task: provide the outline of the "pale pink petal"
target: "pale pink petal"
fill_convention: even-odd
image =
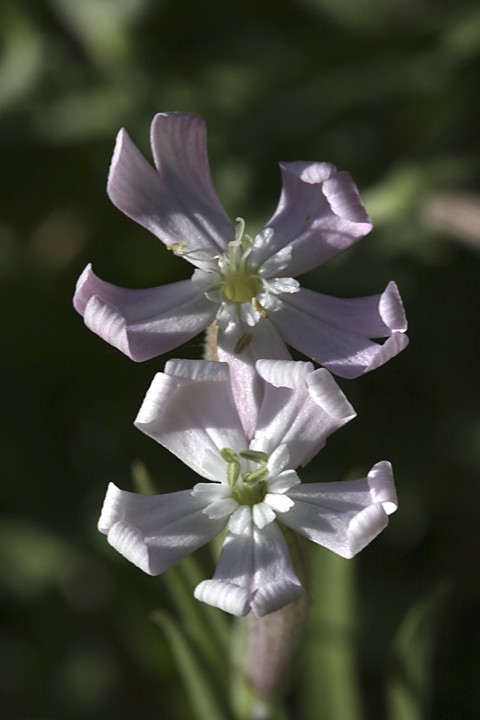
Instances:
[[[230,497],[216,501],[211,503],[204,509],[204,513],[211,519],[218,519],[228,517],[240,506],[235,499]]]
[[[220,500],[231,497],[232,493],[232,489],[226,484],[217,483],[213,484],[211,482],[207,483],[196,483],[191,493],[196,497],[201,498],[208,504]]]
[[[341,390],[328,370],[321,368],[309,374],[306,378],[306,382],[310,396],[314,402],[318,405],[334,419],[344,422],[355,417],[356,413],[344,394]]]
[[[232,388],[238,410],[247,439],[251,440],[254,435],[259,409],[263,400],[264,385],[255,368],[255,362],[261,357],[273,357],[281,359],[291,359],[290,355],[273,324],[267,319],[263,319],[260,323],[252,327],[243,326],[239,323],[230,322],[225,329],[218,334],[218,357],[220,361],[228,362],[230,369]]]
[[[119,552],[145,572],[151,575],[157,575],[169,569],[192,552],[210,541],[220,533],[226,524],[226,519],[209,519],[203,512],[205,501],[192,495],[191,491],[182,491],[164,495],[142,495],[121,490],[111,483],[107,492],[98,526],[99,530],[108,535],[108,542]]]
[[[261,530],[249,523],[241,535],[227,535],[213,580],[204,581],[197,586],[194,593],[196,598],[235,615],[246,615],[251,608],[256,615],[260,617],[275,611],[301,597],[304,592],[293,568],[286,542],[276,523],[272,522]]]
[[[113,203],[128,216],[149,230],[167,244],[185,242],[188,250],[206,249],[225,250],[229,242],[235,239],[235,231],[219,202],[212,185],[206,150],[206,132],[204,120],[196,115],[166,113],[155,116],[151,130],[151,140],[157,171],[142,156],[124,129],[119,132],[111,165],[108,183],[108,194]],[[195,257],[186,257],[195,264]]]
[[[290,466],[290,453],[286,444],[279,444],[269,456],[268,462],[268,466],[270,478],[274,476],[279,477],[280,475],[284,476],[293,481],[292,484],[297,484],[292,478],[297,474],[292,470],[284,470]]]
[[[406,322],[402,304],[395,283],[390,283],[382,295],[353,299],[338,299],[304,289],[297,293],[281,296],[282,307],[271,316],[284,341],[341,377],[354,378],[379,366],[399,353],[409,342],[405,334]],[[387,337],[382,345],[373,340]]]
[[[248,446],[232,396],[228,367],[225,363],[190,360],[176,360],[166,363],[165,373],[158,373],[155,377],[135,421],[135,426],[168,449],[195,471],[206,478],[218,481],[224,479],[211,475],[211,454],[219,455],[219,451],[226,447],[238,452],[245,450]],[[226,480],[227,464],[222,462],[222,467]]]
[[[288,467],[294,468],[307,463],[324,445],[327,437],[355,416],[355,412],[327,371],[321,370],[314,371],[311,363],[264,359],[258,361],[256,365],[259,374],[265,381],[264,398],[258,418],[255,435],[250,448],[271,454],[280,444],[287,444],[290,457]],[[325,390],[323,394],[320,389],[323,383]],[[332,407],[335,411],[332,416]]]
[[[317,267],[354,244],[371,230],[372,225],[360,200],[356,186],[348,173],[336,171],[335,167],[328,163],[280,163],[283,182],[282,194],[276,212],[266,226],[267,230],[273,230],[273,235],[267,243],[259,243],[252,253],[251,263],[259,265],[285,246],[292,247],[292,258],[282,275],[295,276]]]
[[[134,290],[120,288],[99,279],[88,264],[78,280],[73,305],[84,318],[86,325],[94,332],[135,361],[144,361],[168,351],[190,340],[207,327],[214,319],[217,309],[189,280],[150,289]]]
[[[367,477],[356,481],[308,484],[302,484],[291,489],[288,493],[295,503],[294,507],[277,518],[284,524],[304,536],[346,558],[350,558],[360,551],[388,525],[388,515],[396,509],[397,501],[392,472],[390,463],[383,461],[374,466]]]

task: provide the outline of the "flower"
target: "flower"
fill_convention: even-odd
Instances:
[[[256,408],[254,429],[245,431],[252,424],[245,419],[251,409],[231,384],[227,363],[177,360],[168,362],[163,373],[157,373],[135,421],[136,426],[171,451],[208,482],[200,482],[191,489],[155,496],[146,496],[120,490],[114,484],[109,485],[98,528],[108,535],[109,543],[146,573],[161,574],[226,529],[226,535],[214,578],[198,584],[194,597],[235,615],[246,615],[251,609],[258,617],[268,614],[299,598],[304,592],[294,570],[281,524],[345,557],[353,557],[387,525],[388,515],[396,509],[396,497],[390,463],[378,462],[364,479],[345,482],[302,484],[294,468],[307,463],[325,443],[328,436],[356,415],[327,369],[314,370],[309,362],[261,360],[255,365],[263,383],[263,395]]]
[[[170,350],[191,339],[215,320],[220,328],[219,343],[227,353],[241,355],[251,342],[254,350],[250,363],[258,357],[288,358],[285,342],[342,377],[354,378],[381,365],[407,346],[406,319],[396,283],[390,282],[383,294],[357,299],[337,299],[302,288],[293,276],[317,267],[363,238],[372,228],[350,175],[327,163],[301,162],[281,163],[283,187],[278,207],[264,229],[253,240],[244,233],[244,223],[240,219],[235,230],[220,204],[212,184],[206,150],[206,128],[202,117],[179,113],[161,113],[154,117],[151,130],[151,141],[156,170],[143,157],[123,129],[119,132],[107,183],[110,199],[120,210],[158,236],[171,250],[197,267],[191,279],[151,289],[135,290],[121,289],[97,278],[88,264],[78,281],[73,303],[89,328],[137,362],[143,361]],[[256,351],[258,325],[270,339],[268,356]],[[388,338],[382,345],[373,339]]]

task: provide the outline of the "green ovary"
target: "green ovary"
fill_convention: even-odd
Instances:
[[[227,481],[232,490],[232,496],[239,504],[252,506],[263,501],[267,493],[267,480],[269,476],[268,465],[268,455],[260,451],[250,450],[240,452],[241,457],[261,466],[255,470],[241,474],[241,468],[239,455],[229,448],[223,448],[220,452],[222,458],[227,464]]]
[[[233,497],[242,505],[248,505],[252,506],[263,501],[267,492],[267,485],[265,481],[261,480],[261,481],[250,483],[239,481],[233,489]]]
[[[261,290],[262,285],[258,277],[250,276],[246,273],[234,272],[230,272],[224,277],[223,284],[223,291],[227,300],[231,302],[237,303],[250,302]]]

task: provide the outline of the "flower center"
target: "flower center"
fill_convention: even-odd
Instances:
[[[225,448],[221,450],[221,456],[227,464],[227,478],[229,486],[232,488],[232,496],[239,504],[252,506],[263,501],[267,492],[267,481],[269,474],[267,466],[268,462],[268,455],[262,452],[248,450],[240,452],[239,455],[229,448]],[[258,469],[241,473],[241,468],[240,457],[244,459],[260,465]]]
[[[237,228],[235,241],[230,242],[228,246],[228,252],[219,257],[218,264],[221,274],[221,287],[227,300],[234,303],[242,303],[252,301],[262,289],[262,282],[255,269],[247,268],[247,261],[253,245],[253,241],[248,235],[244,235],[245,223],[241,218],[237,218]]]

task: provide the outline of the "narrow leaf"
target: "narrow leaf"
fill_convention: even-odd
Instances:
[[[429,716],[433,675],[434,653],[440,618],[449,589],[447,582],[442,582],[425,598],[415,604],[407,614],[394,639],[390,677],[388,687],[389,720],[423,720]]]
[[[181,677],[197,720],[228,720],[228,715],[222,708],[208,677],[203,664],[197,659],[186,637],[177,624],[168,614],[157,609],[151,614],[151,618],[161,629],[166,637],[179,673]]]
[[[305,653],[302,677],[302,720],[360,720],[362,716],[356,665],[355,604],[355,564],[353,560],[346,560],[322,548],[312,548],[312,577],[310,618],[305,635]]]
[[[228,626],[223,623],[225,619],[221,610],[205,605],[194,598],[193,593],[194,588],[204,577],[194,558],[190,556],[186,558],[178,565],[163,574],[162,579],[165,584],[174,604],[176,613],[180,619],[183,627],[201,655],[203,659],[217,675],[225,675],[225,681],[229,669],[227,652],[228,646]]]
[[[140,460],[134,460],[131,467],[132,475],[135,491],[141,494],[151,495],[160,494],[144,463]]]

